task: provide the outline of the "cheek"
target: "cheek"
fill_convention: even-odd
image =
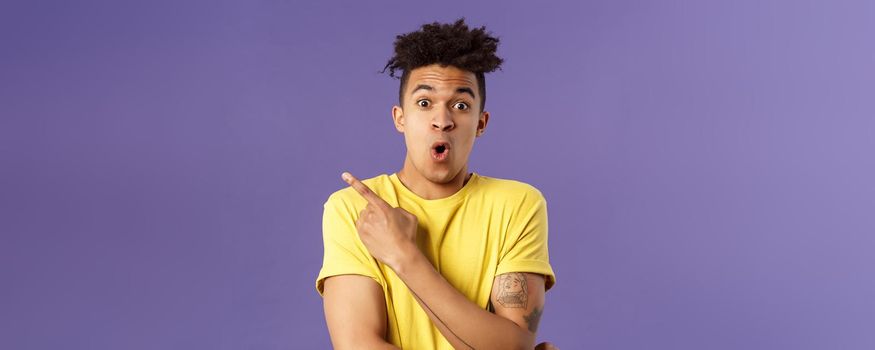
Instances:
[[[467,136],[463,139],[457,139],[457,145],[462,152],[466,153],[470,153],[472,150],[474,145],[474,141],[475,141],[473,136],[467,137]]]
[[[426,144],[425,140],[429,140],[427,134],[420,132],[415,129],[406,129],[404,135],[405,142],[408,152],[419,153],[423,152],[429,148],[429,145]]]

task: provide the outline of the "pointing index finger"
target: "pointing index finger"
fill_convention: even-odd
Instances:
[[[348,172],[345,172],[341,174],[344,181],[345,181],[352,187],[366,200],[371,204],[381,207],[385,207],[389,205],[381,198],[377,195],[368,187]]]

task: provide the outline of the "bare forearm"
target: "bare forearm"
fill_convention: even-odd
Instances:
[[[396,265],[396,273],[406,284],[448,341],[457,349],[530,349],[534,347],[535,336],[512,321],[484,310],[464,296],[440,275],[423,255],[417,251],[409,256],[408,260]]]

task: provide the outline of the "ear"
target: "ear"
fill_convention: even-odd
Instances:
[[[478,123],[477,130],[475,135],[476,137],[480,137],[484,132],[489,120],[489,112],[485,111],[483,112],[482,112],[478,121]]]
[[[392,116],[393,120],[396,130],[400,133],[404,133],[404,122],[403,109],[399,106],[395,105],[392,109]]]

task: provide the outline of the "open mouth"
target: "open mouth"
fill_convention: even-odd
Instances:
[[[446,160],[449,154],[450,147],[448,143],[444,142],[438,142],[433,144],[431,150],[432,158],[437,161],[441,161]]]

